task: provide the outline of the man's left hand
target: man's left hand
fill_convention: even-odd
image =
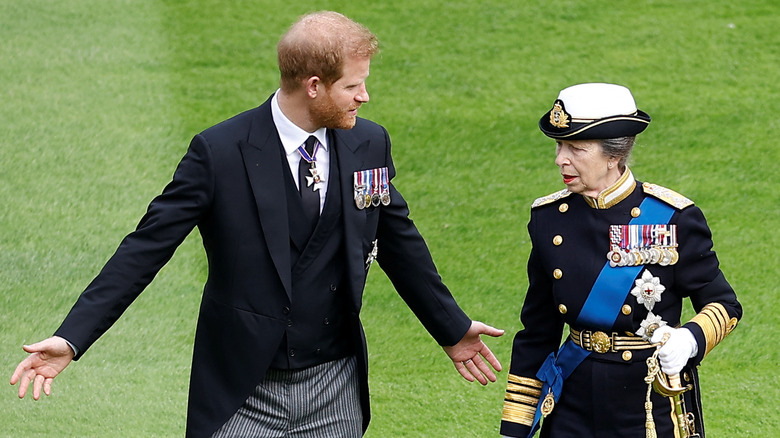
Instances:
[[[502,368],[498,360],[479,336],[483,334],[494,337],[504,335],[504,330],[497,329],[477,321],[472,321],[470,328],[459,342],[453,346],[442,347],[452,360],[458,372],[467,380],[473,383],[475,379],[485,386],[489,381],[496,382],[496,377],[493,369],[500,372]]]

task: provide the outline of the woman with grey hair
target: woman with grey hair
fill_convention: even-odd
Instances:
[[[544,134],[556,140],[556,160],[565,189],[534,201],[528,228],[532,243],[528,264],[529,285],[521,313],[523,328],[515,335],[501,426],[503,436],[531,437],[541,424],[541,437],[563,438],[645,436],[704,436],[698,388],[697,365],[736,325],[743,312],[737,297],[721,272],[716,254],[712,250],[711,234],[701,210],[684,196],[658,185],[638,182],[627,165],[636,136],[650,124],[650,116],[637,108],[630,90],[618,84],[587,83],[565,88],[538,124]],[[681,326],[681,310],[684,297],[689,297],[697,314]],[[565,325],[569,334],[561,346]]]

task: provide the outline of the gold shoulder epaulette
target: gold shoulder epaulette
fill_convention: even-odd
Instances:
[[[645,182],[642,186],[645,193],[665,202],[680,210],[681,210],[694,204],[693,201],[678,193],[670,189],[658,185]]]
[[[572,193],[568,189],[564,189],[549,195],[542,197],[536,199],[532,204],[531,208],[536,208],[544,205],[549,204],[558,200],[567,197]]]

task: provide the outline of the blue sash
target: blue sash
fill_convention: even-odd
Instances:
[[[602,269],[577,319],[577,326],[582,327],[589,327],[608,331],[613,325],[627,296],[633,282],[644,266],[611,267],[608,261]],[[631,220],[628,225],[640,225],[663,224],[668,223],[675,210],[670,206],[655,198],[648,197],[640,204],[641,216]]]
[[[633,282],[643,267],[639,266],[621,267],[611,267],[607,260],[601,271],[576,321],[579,327],[590,327],[608,330],[612,327],[630,290]],[[528,438],[532,437],[538,428],[542,416],[541,409],[543,400],[550,392],[556,404],[562,392],[563,382],[591,352],[578,346],[569,338],[556,353],[550,353],[542,365],[536,376],[543,384],[540,398]],[[668,223],[675,211],[670,205],[651,197],[646,197],[640,205],[641,216],[630,220],[629,225],[646,225]]]

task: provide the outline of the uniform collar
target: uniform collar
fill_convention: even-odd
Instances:
[[[587,196],[583,196],[588,205],[595,209],[608,209],[622,201],[632,193],[636,186],[636,182],[630,169],[627,166],[626,169],[617,182],[600,193],[597,198],[592,198]]]

